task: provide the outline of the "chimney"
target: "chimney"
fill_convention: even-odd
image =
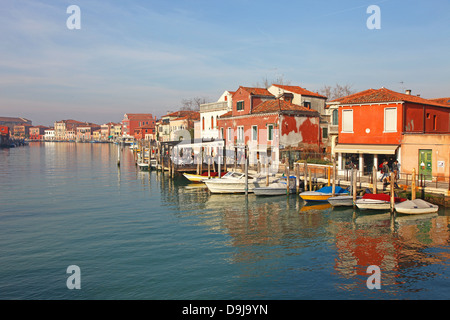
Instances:
[[[408,95],[411,95],[411,91],[412,90],[408,89],[404,92]]]

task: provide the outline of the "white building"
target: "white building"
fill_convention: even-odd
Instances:
[[[234,92],[229,91],[225,91],[218,100],[217,102],[209,103],[200,105],[200,123],[199,127],[200,131],[200,138],[205,139],[218,139],[224,135],[221,135],[217,126],[217,119],[224,114],[232,110],[232,95]]]
[[[45,129],[44,140],[47,141],[51,141],[55,140],[56,134],[54,129],[47,129],[46,131]]]

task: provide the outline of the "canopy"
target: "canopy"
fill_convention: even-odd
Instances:
[[[399,146],[400,145],[384,145],[362,144],[337,144],[334,148],[334,153],[350,153],[373,154],[394,154]]]

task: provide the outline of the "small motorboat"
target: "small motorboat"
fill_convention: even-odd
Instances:
[[[183,176],[187,179],[192,182],[204,182],[204,180],[215,178],[218,178],[218,173],[216,172],[210,172],[210,173],[209,177],[207,172],[205,172],[200,175],[195,174],[183,173]],[[221,175],[223,178],[226,174],[226,172],[222,172]]]
[[[148,171],[149,169],[149,164],[144,162],[139,162],[138,164],[138,168],[142,171]]]
[[[286,178],[281,178],[279,179],[274,181],[267,186],[263,185],[258,187],[253,188],[253,191],[255,195],[260,196],[266,196],[285,195],[288,193],[287,189],[287,185]],[[289,183],[289,193],[291,194],[296,192],[296,177],[294,176],[290,176]]]
[[[336,196],[328,198],[328,202],[334,207],[339,206],[353,206],[353,196],[351,195],[339,195],[341,196]],[[361,196],[357,196],[356,199],[360,199],[363,197]]]
[[[333,196],[332,191],[332,186],[327,186],[315,191],[307,191],[300,193],[300,196],[303,200],[308,201],[328,201],[329,198]],[[335,186],[335,196],[341,196],[348,195],[349,191],[339,186]]]
[[[416,199],[414,200],[408,200],[398,203],[395,204],[395,210],[400,213],[407,214],[422,214],[435,213],[438,211],[439,207],[438,205],[432,204],[428,202],[421,199]]]
[[[246,175],[243,173],[231,171],[224,175],[221,179],[206,179],[203,181],[206,185],[211,193],[223,193],[221,194],[230,193],[245,193],[246,189]],[[258,177],[248,176],[247,192],[252,194],[255,187],[260,187],[265,179],[266,178]]]
[[[381,210],[389,210],[391,205],[390,202],[390,195],[382,193],[378,194],[370,194],[366,193],[361,199],[356,200],[356,205],[359,209],[366,210],[364,209]],[[404,198],[394,197],[394,203],[399,203],[407,200]]]

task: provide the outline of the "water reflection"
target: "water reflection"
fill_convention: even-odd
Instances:
[[[221,220],[213,219],[215,227],[230,236],[229,244],[237,249],[230,258],[232,263],[254,263],[265,260],[284,259],[288,256],[296,255],[301,256],[307,248],[320,247],[334,248],[334,253],[330,254],[333,263],[330,275],[335,278],[337,290],[350,291],[367,291],[366,283],[368,266],[375,265],[381,268],[384,293],[395,295],[400,291],[412,291],[417,289],[408,289],[416,280],[410,269],[441,265],[448,266],[449,238],[449,216],[434,214],[412,216],[385,212],[352,210],[354,208],[332,208],[328,203],[306,204],[297,196],[263,197],[236,195],[210,195],[202,185],[186,185],[180,190],[178,200],[183,204],[193,201],[200,203],[200,209],[218,214]],[[307,265],[311,262],[301,261]],[[435,276],[428,273],[429,278]]]

